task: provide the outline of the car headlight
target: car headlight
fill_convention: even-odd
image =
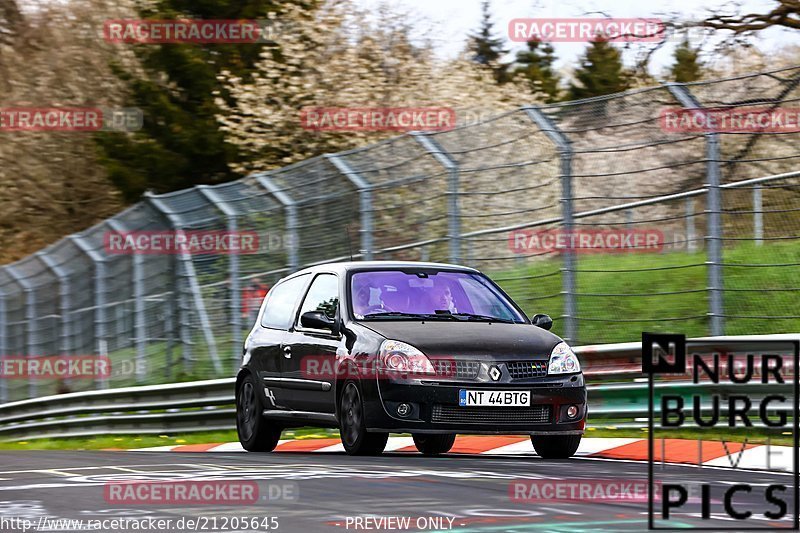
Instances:
[[[554,347],[551,353],[548,368],[548,374],[556,374],[575,373],[580,371],[580,364],[578,358],[571,349],[565,342],[561,342]]]
[[[434,368],[431,362],[420,350],[409,344],[396,340],[386,340],[381,344],[380,351],[380,360],[384,369],[394,372],[416,374],[435,374]]]

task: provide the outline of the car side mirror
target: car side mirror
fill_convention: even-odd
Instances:
[[[325,313],[318,311],[310,311],[302,314],[300,320],[301,326],[305,328],[330,330],[332,332],[338,329],[336,321],[328,317]]]
[[[543,329],[548,330],[552,329],[553,322],[550,316],[546,314],[537,314],[532,317],[532,324]]]

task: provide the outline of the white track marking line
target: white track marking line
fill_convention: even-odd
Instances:
[[[330,445],[314,450],[308,450],[315,453],[324,452],[322,453],[331,452],[345,452],[343,445],[344,444],[339,443],[332,445]]]
[[[85,467],[68,467],[56,469],[59,471],[66,473],[76,471],[99,470],[118,468],[154,468],[163,469],[163,467],[176,466],[176,463],[160,463],[156,464],[126,465],[83,466]],[[50,472],[46,469],[24,469],[26,470],[6,471],[0,471],[0,476],[3,476],[11,474],[24,474],[33,473]],[[143,471],[145,474],[147,471]]]
[[[512,454],[535,454],[530,439],[526,439],[526,440],[506,445],[483,452],[481,455]]]
[[[53,474],[56,475],[66,477],[77,477],[80,475],[74,473],[66,472],[61,470],[49,469],[39,469],[41,470],[36,470],[36,472]]]
[[[412,437],[390,437],[387,443],[385,450],[390,452],[398,450],[410,446],[414,446],[414,442]]]
[[[766,469],[768,447],[770,454],[770,466],[772,470],[779,469],[789,471],[793,471],[793,448],[785,446],[770,446],[762,445],[742,451],[740,443],[728,443],[728,450],[730,454],[703,463],[703,466],[715,466],[732,468],[735,464],[737,468],[754,469]]]
[[[647,439],[633,438],[583,438],[576,454],[583,455],[588,455],[605,451],[640,441],[646,440]]]
[[[198,467],[208,468],[213,469],[226,471],[233,470],[239,470],[236,468],[231,466],[215,464],[199,464]]]
[[[413,438],[409,437],[390,437],[384,450],[386,452],[390,452],[414,445]],[[330,452],[344,452],[344,446],[340,443],[327,446],[313,451],[323,453]]]
[[[222,444],[208,451],[215,452],[245,452],[245,451],[239,442],[232,442],[228,443]]]
[[[147,473],[147,471],[138,470],[130,468],[118,466],[110,466],[104,468],[126,472],[140,474],[144,473]]]

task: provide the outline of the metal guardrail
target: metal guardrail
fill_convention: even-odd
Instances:
[[[234,389],[235,378],[220,379],[151,386],[132,387],[62,394],[0,404],[0,440],[11,440],[91,436],[109,434],[151,434],[204,431],[229,430],[235,428]],[[614,421],[616,427],[647,427],[640,418],[647,416],[648,385],[635,379],[645,377],[641,372],[641,342],[576,347],[589,382],[590,426],[592,417]],[[727,341],[746,339],[771,340],[799,340],[800,334],[711,337],[691,339],[693,346],[721,346]],[[657,384],[657,391],[683,390],[687,387],[700,388],[709,393],[727,394],[724,386],[704,383],[697,385],[680,381]],[[747,388],[757,395],[768,392],[792,394],[791,385],[780,386],[754,383]],[[612,377],[627,380],[621,383],[590,384],[593,376],[607,379]]]
[[[235,377],[215,380],[70,393],[0,404],[0,439],[7,440],[88,436],[107,434],[158,433],[227,430],[234,427],[235,414],[233,389]]]

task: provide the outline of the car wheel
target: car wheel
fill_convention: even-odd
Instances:
[[[531,437],[533,446],[538,455],[546,459],[565,459],[573,456],[576,452],[581,441],[581,435],[537,435]]]
[[[427,456],[437,455],[447,453],[453,446],[456,436],[455,434],[412,434],[413,440],[418,451]]]
[[[339,414],[340,422],[340,435],[345,451],[350,455],[378,455],[382,453],[388,441],[388,433],[371,433],[366,431],[365,411],[360,388],[357,382],[351,380],[345,383],[341,397]]]
[[[252,375],[247,375],[238,390],[236,401],[236,423],[239,440],[244,449],[251,452],[269,452],[275,449],[280,438],[282,429],[262,416],[264,407],[258,391],[258,387]]]

